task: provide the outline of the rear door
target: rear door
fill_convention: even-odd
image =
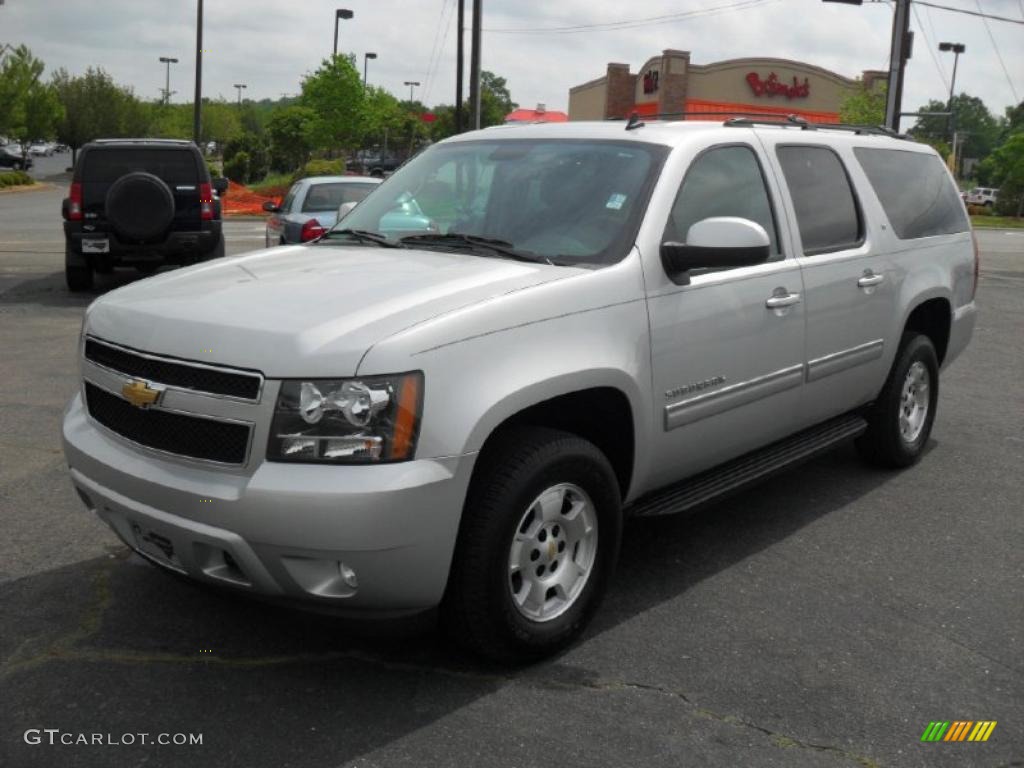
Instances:
[[[887,345],[899,341],[887,337],[895,311],[897,287],[891,264],[882,247],[883,240],[877,216],[867,217],[851,178],[851,170],[860,172],[848,144],[793,143],[791,132],[761,132],[778,175],[788,191],[786,205],[806,295],[806,386],[798,416],[801,426],[817,423],[874,399],[885,377]]]
[[[91,147],[83,156],[80,176],[83,192],[83,212],[85,222],[95,226],[95,231],[108,232],[105,213],[106,198],[111,185],[118,179],[132,172],[146,172],[159,177],[169,188],[175,200],[175,215],[172,227],[176,231],[200,230],[201,225],[199,192],[202,176],[197,165],[198,159],[195,153],[187,147],[123,146]]]

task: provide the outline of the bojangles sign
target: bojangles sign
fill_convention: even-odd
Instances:
[[[806,77],[801,84],[796,76],[792,76],[792,84],[781,82],[775,72],[771,72],[766,79],[762,79],[757,72],[750,72],[746,77],[747,82],[756,96],[784,96],[788,99],[808,97],[810,92],[809,82]]]

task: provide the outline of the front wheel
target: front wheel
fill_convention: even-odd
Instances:
[[[537,658],[557,651],[574,641],[592,617],[608,585],[617,558],[621,528],[621,499],[616,477],[605,455],[592,444],[572,434],[545,428],[522,428],[506,433],[481,459],[468,494],[442,614],[445,631],[455,642],[478,654],[503,663]]]
[[[936,412],[939,383],[939,366],[934,346],[928,336],[912,333],[905,333],[889,376],[868,417],[869,428],[856,442],[862,456],[871,463],[884,467],[899,468],[910,466],[919,460],[928,441]]]

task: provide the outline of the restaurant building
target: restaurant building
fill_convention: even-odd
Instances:
[[[629,64],[608,63],[605,75],[569,89],[569,120],[596,120],[627,117],[634,112],[642,116],[683,112],[706,112],[708,120],[719,114],[756,113],[785,115],[795,114],[814,122],[838,123],[840,104],[858,81],[814,65],[791,60],[759,57],[728,60],[709,64],[692,64],[690,51],[668,49],[646,61],[636,73],[631,73]],[[869,88],[885,82],[886,72],[868,69],[860,76]]]

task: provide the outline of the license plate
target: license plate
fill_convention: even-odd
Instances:
[[[109,253],[109,239],[82,239],[81,244],[83,253]]]

